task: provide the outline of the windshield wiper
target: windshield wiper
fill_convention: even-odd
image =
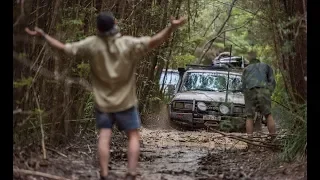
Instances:
[[[215,91],[217,90],[209,89],[195,88],[197,89],[191,89],[188,91]]]
[[[240,90],[234,90],[230,89],[227,91],[234,93],[243,92]],[[228,90],[226,89],[219,89],[218,92],[225,92]]]

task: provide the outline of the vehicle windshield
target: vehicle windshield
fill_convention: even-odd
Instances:
[[[227,90],[227,84],[228,74],[224,74],[215,72],[187,72],[186,76],[184,80],[180,89],[180,91],[184,92],[185,91],[212,91],[223,92]],[[239,75],[231,75],[230,73],[229,78],[229,83],[228,87],[229,91],[236,91],[240,90],[241,86],[241,76]]]

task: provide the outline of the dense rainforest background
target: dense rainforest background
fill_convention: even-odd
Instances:
[[[13,110],[14,149],[15,153],[20,152],[23,147],[40,146],[42,154],[50,147],[56,147],[91,134],[96,135],[93,106],[93,98],[90,88],[90,71],[88,59],[71,58],[50,48],[42,39],[28,36],[24,31],[25,27],[32,28],[37,25],[49,34],[63,42],[77,41],[96,33],[95,25],[96,15],[102,11],[112,11],[117,19],[122,34],[136,36],[153,35],[168,25],[170,16],[188,16],[188,22],[183,28],[173,34],[170,40],[144,58],[139,61],[136,77],[137,91],[142,122],[151,114],[159,111],[157,104],[165,102],[163,87],[159,86],[160,75],[163,69],[176,69],[190,63],[197,64],[210,64],[212,59],[222,52],[229,51],[232,44],[232,54],[247,57],[248,51],[256,51],[260,60],[272,66],[276,77],[277,85],[273,98],[273,112],[282,129],[279,133],[284,135],[282,142],[283,148],[279,155],[284,160],[294,160],[304,157],[307,148],[306,137],[307,59],[307,52],[306,39],[307,33],[306,0],[116,0],[18,0],[13,2],[13,80],[14,91]]]

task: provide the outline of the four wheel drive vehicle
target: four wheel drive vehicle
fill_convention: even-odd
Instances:
[[[180,77],[175,92],[174,96],[168,106],[170,121],[182,125],[194,127],[215,127],[227,131],[237,131],[245,129],[245,122],[244,109],[245,107],[244,96],[240,89],[242,85],[241,82],[242,71],[241,64],[239,68],[239,62],[241,60],[243,65],[244,60],[237,58],[230,59],[229,62],[220,61],[212,66],[187,65],[187,68],[179,68],[179,73]]]

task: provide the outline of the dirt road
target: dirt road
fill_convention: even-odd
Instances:
[[[142,144],[139,169],[141,174],[139,179],[152,180],[167,180],[220,179],[290,179],[302,179],[304,175],[305,165],[297,163],[289,164],[277,163],[275,160],[275,153],[270,151],[263,150],[257,151],[246,151],[246,143],[227,138],[221,135],[204,131],[179,131],[172,129],[154,129],[142,128],[141,133]],[[98,162],[96,152],[96,137],[95,135],[90,138],[78,140],[66,147],[48,147],[48,160],[41,160],[41,154],[34,151],[27,155],[28,149],[23,150],[16,157],[14,161],[14,168],[25,169],[33,171],[42,172],[71,179],[77,179],[98,180]],[[111,153],[111,162],[110,167],[113,172],[117,173],[120,177],[124,175],[126,170],[126,142],[124,137],[119,133],[114,135]],[[28,176],[16,173],[14,179],[46,179],[40,176]]]

